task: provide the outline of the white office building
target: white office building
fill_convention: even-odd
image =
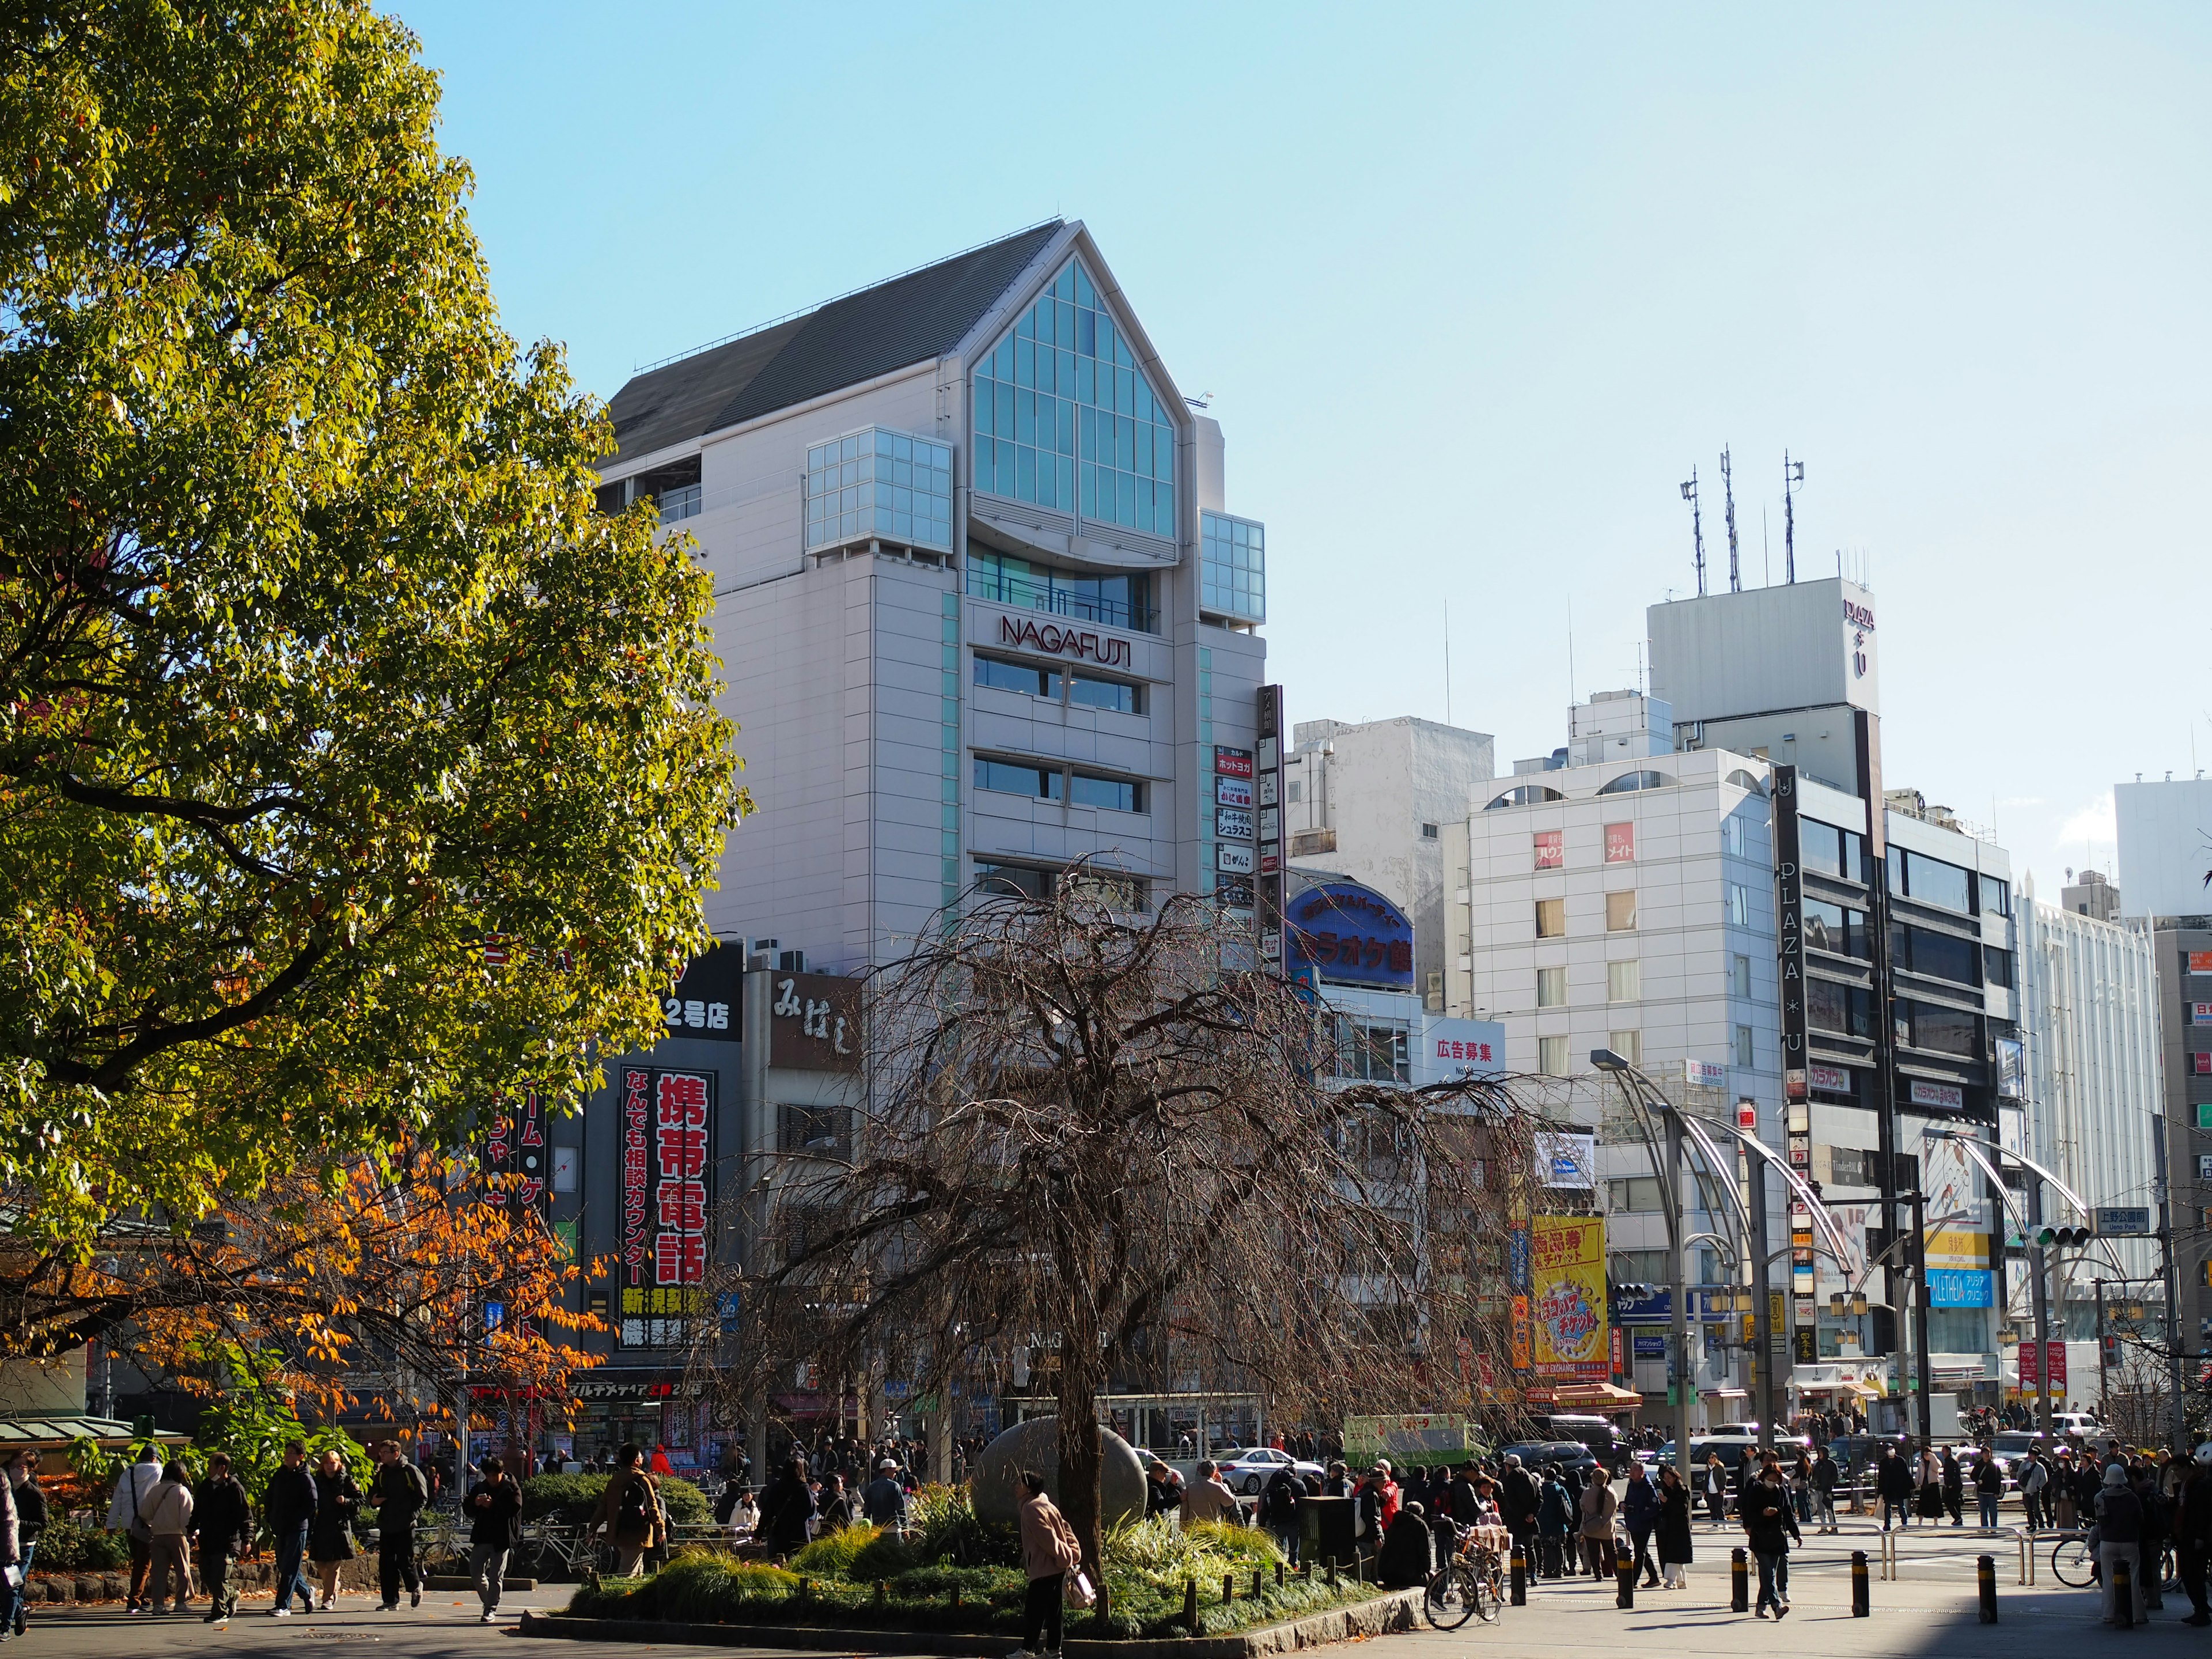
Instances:
[[[978,883],[1034,892],[1079,860],[1103,871],[1137,908],[1170,891],[1214,891],[1218,867],[1243,880],[1253,868],[1251,813],[1217,814],[1213,746],[1251,751],[1265,658],[1264,530],[1226,510],[1220,428],[1188,406],[1133,307],[1083,224],[1051,222],[640,373],[611,401],[619,449],[600,463],[606,506],[653,496],[669,530],[689,532],[715,587],[714,638],[757,813],[733,834],[707,909],[718,935],[762,940],[839,973],[890,958]]]

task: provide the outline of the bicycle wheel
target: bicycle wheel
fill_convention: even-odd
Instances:
[[[1480,1577],[1460,1563],[1454,1561],[1437,1571],[1428,1580],[1424,1595],[1424,1614],[1431,1626],[1441,1630],[1457,1630],[1479,1612]]]
[[[2073,1588],[2086,1588],[2092,1581],[2095,1561],[2084,1539],[2074,1538],[2061,1541],[2054,1547],[2051,1558],[2052,1571],[2061,1583]]]

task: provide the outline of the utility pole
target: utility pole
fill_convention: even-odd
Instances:
[[[1680,485],[1682,497],[1692,505],[1692,512],[1697,595],[1703,598],[1706,593],[1705,565],[1703,544],[1697,471],[1693,468],[1692,478]]]
[[[2159,1220],[2162,1282],[2166,1306],[2166,1343],[2172,1393],[2171,1443],[2178,1455],[2187,1450],[2186,1407],[2182,1346],[2167,1153],[2163,1117],[2152,1118]]]
[[[1916,1350],[1916,1377],[1918,1397],[1917,1413],[1919,1437],[1923,1446],[1932,1444],[1932,1358],[1929,1351],[1929,1290],[1927,1277],[1925,1224],[1925,1194],[1921,1182],[1917,1182],[1911,1198],[1911,1237],[1909,1248],[1911,1261],[1913,1334]]]
[[[1785,501],[1785,565],[1786,582],[1793,585],[1795,580],[1794,549],[1794,492],[1803,482],[1804,470],[1802,462],[1793,462],[1785,448],[1784,465]]]
[[[1731,459],[1729,451],[1725,446],[1721,454],[1721,468],[1724,486],[1725,514],[1729,552],[1729,577],[1731,592],[1741,592],[1737,530],[1733,501]]]
[[[1748,1206],[1752,1224],[1751,1255],[1756,1265],[1748,1275],[1754,1301],[1755,1374],[1759,1380],[1758,1407],[1760,1423],[1759,1438],[1761,1448],[1772,1448],[1776,1414],[1778,1366],[1774,1358],[1768,1281],[1770,1267],[1770,1224],[1768,1216],[1765,1159],[1749,1158]]]
[[[2033,1262],[2031,1282],[2039,1384],[2037,1412],[2038,1429],[2047,1437],[2052,1433],[2051,1383],[2049,1360],[2050,1303],[2047,1278],[2052,1263],[2039,1239],[2042,1205],[2042,1178],[2029,1172],[2027,1243]]]
[[[2100,1382],[2099,1411],[2109,1413],[2111,1407],[2108,1386],[2108,1371],[2106,1340],[2106,1326],[2104,1296],[2105,1279],[2100,1278],[2093,1279],[2095,1304],[2095,1322],[2098,1352]]]
[[[1665,1113],[1664,1140],[1666,1167],[1662,1176],[1669,1198],[1668,1207],[1673,1226],[1671,1231],[1673,1281],[1670,1299],[1670,1344],[1674,1373],[1671,1394],[1677,1468],[1686,1486],[1691,1482],[1690,1404],[1695,1368],[1688,1334],[1686,1236],[1682,1222],[1680,1176],[1684,1133],[1678,1112]]]

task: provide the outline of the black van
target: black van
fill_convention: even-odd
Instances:
[[[1631,1455],[1620,1443],[1615,1425],[1611,1419],[1593,1414],[1557,1413],[1537,1419],[1546,1437],[1552,1439],[1577,1441],[1587,1447],[1595,1460],[1611,1470]]]

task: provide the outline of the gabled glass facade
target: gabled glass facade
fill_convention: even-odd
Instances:
[[[1176,439],[1172,419],[1079,261],[1072,261],[974,370],[974,488],[981,491],[1170,538],[1176,535]]]
[[[878,538],[903,544],[947,551],[951,550],[951,450],[949,445],[881,428],[868,428],[808,448],[806,491],[806,546],[809,550],[865,538]]]
[[[1260,523],[1211,512],[1201,513],[1201,611],[1254,623],[1266,622],[1264,527]]]

